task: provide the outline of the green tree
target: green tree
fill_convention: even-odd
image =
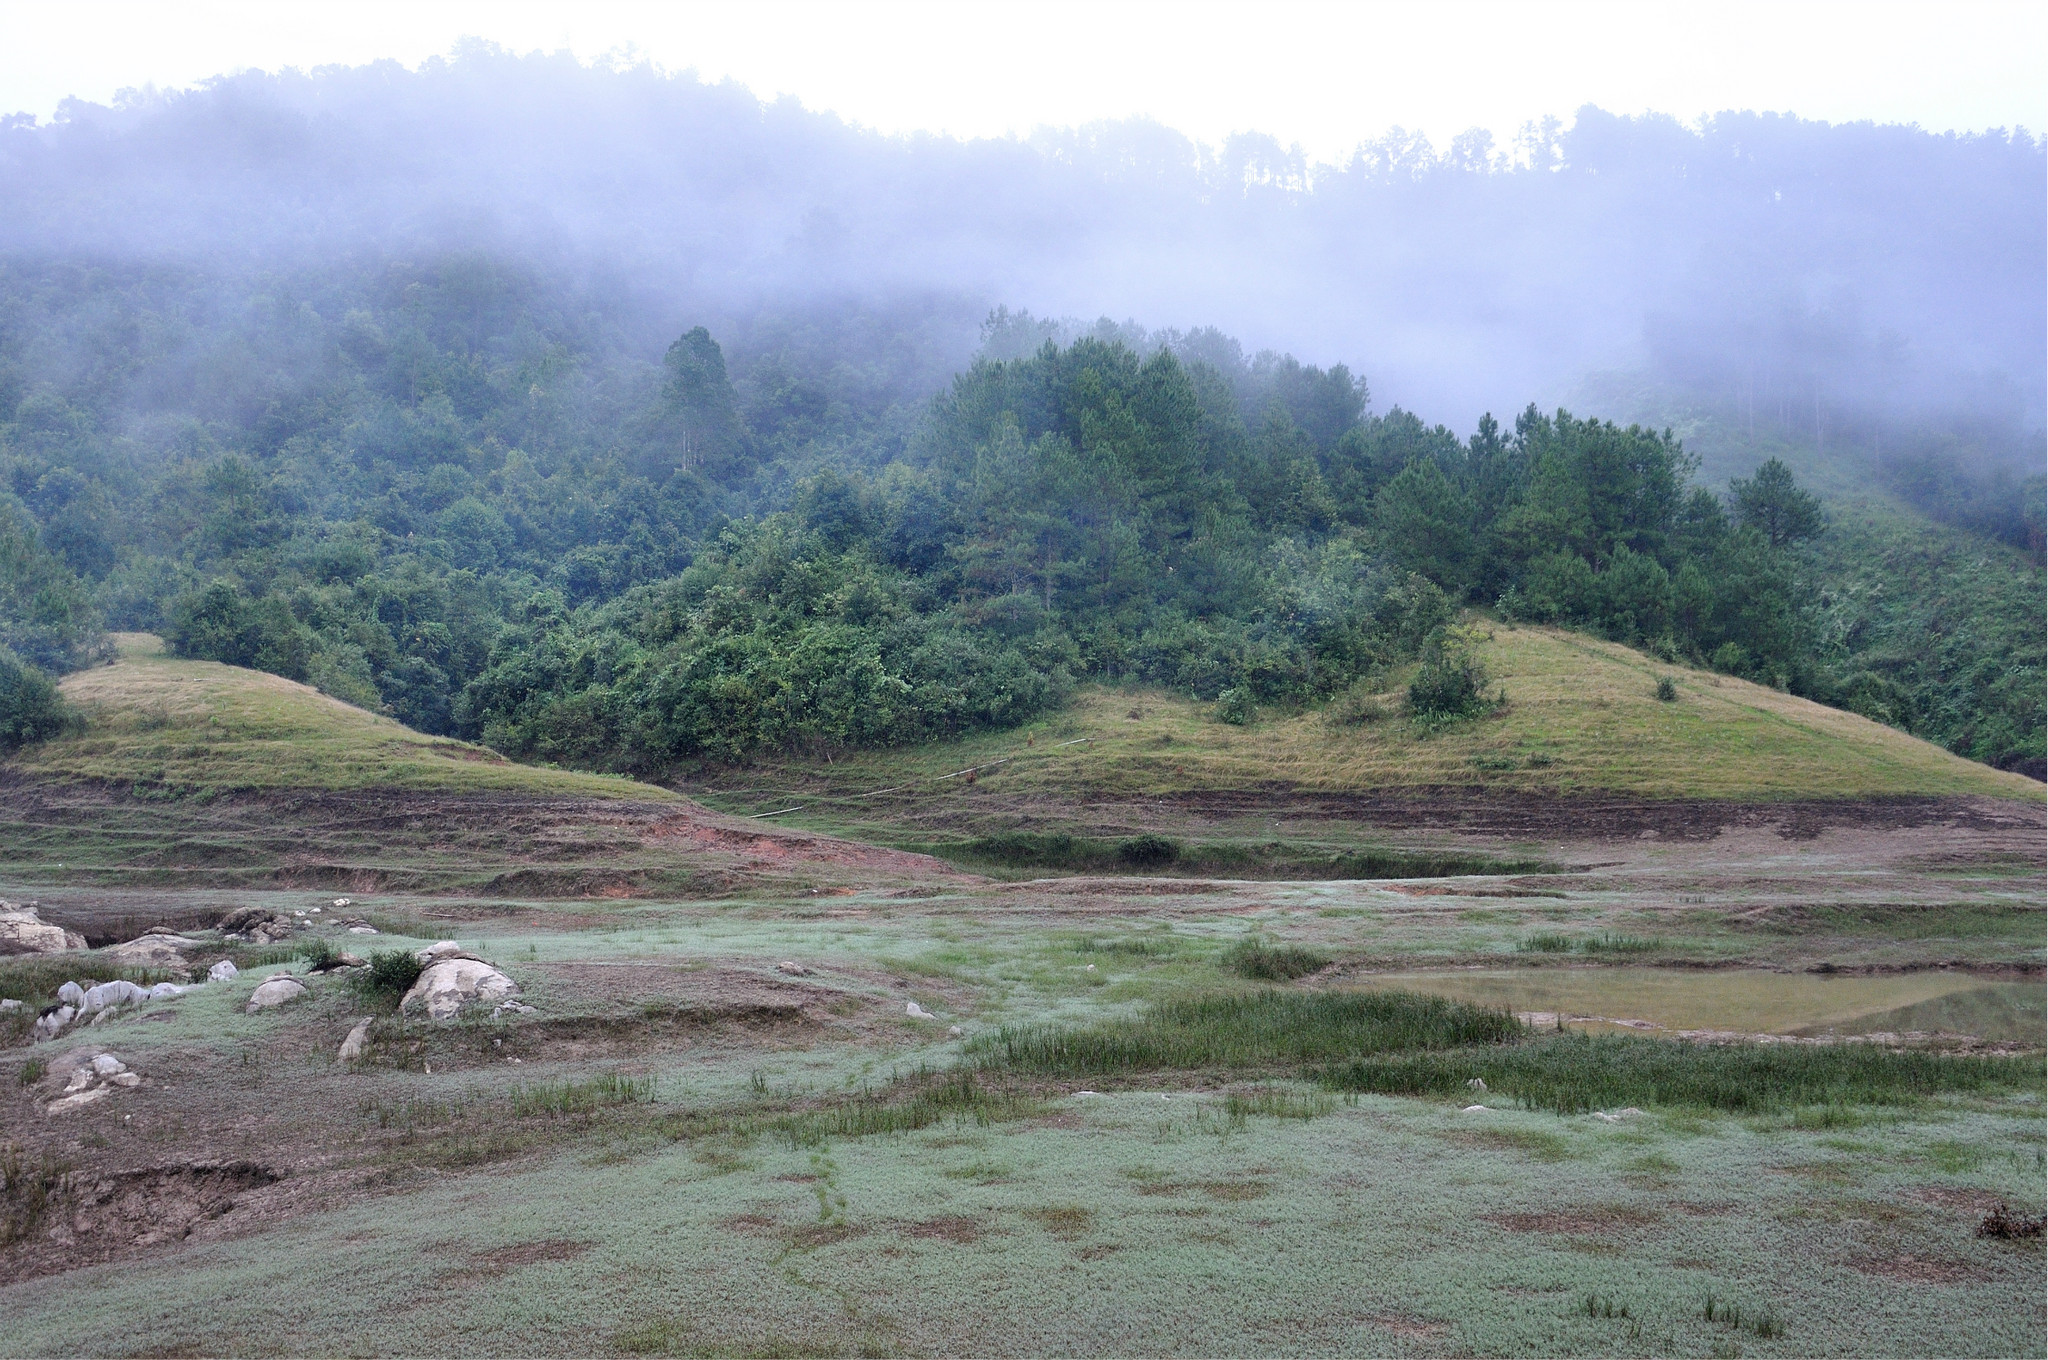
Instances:
[[[1775,456],[1758,468],[1753,478],[1731,480],[1730,489],[1739,523],[1758,529],[1772,548],[1783,548],[1794,542],[1816,536],[1823,529],[1824,519],[1819,500],[1797,486],[1790,469]]]

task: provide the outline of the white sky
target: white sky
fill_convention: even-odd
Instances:
[[[1458,130],[1481,125],[1506,142],[1525,120],[1596,103],[1614,112],[1664,111],[1687,119],[1724,108],[1786,110],[1809,118],[1914,122],[1935,130],[2048,125],[2048,3],[1986,0],[1933,3],[1714,0],[1710,3],[1460,0],[1431,3],[1129,3],[1040,0],[1035,3],[527,3],[522,0],[353,0],[335,4],[215,0],[0,0],[0,109],[50,117],[65,96],[104,102],[125,86],[181,87],[235,69],[360,63],[386,56],[413,65],[475,35],[519,51],[570,49],[585,60],[629,47],[669,69],[738,80],[763,96],[784,94],[882,131],[930,130],[975,137],[1145,113],[1204,142],[1256,128],[1330,160],[1397,123],[1425,131],[1441,148]]]

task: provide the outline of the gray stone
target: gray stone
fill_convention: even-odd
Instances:
[[[296,978],[286,975],[277,975],[266,980],[253,991],[244,1012],[252,1015],[260,1010],[281,1006],[304,996],[308,990],[304,983]]]
[[[92,1058],[92,1071],[100,1077],[110,1077],[127,1070],[126,1065],[116,1056],[110,1053],[101,1053]]]
[[[207,974],[207,981],[216,982],[233,980],[237,975],[239,970],[231,960],[222,960],[212,965]]]
[[[149,996],[153,1001],[181,996],[184,992],[185,988],[171,982],[161,982],[156,984],[149,989]]]
[[[60,1002],[75,1007],[82,1007],[84,1003],[85,990],[77,981],[67,981],[60,986],[57,993]]]
[[[351,1030],[341,1045],[337,1053],[337,1061],[344,1064],[360,1061],[366,1051],[369,1033],[372,1028],[374,1017],[361,1019]]]

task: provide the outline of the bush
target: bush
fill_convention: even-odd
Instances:
[[[78,719],[60,695],[54,682],[41,671],[23,662],[10,651],[0,647],[0,753],[60,736],[77,725]]]
[[[1219,720],[1229,725],[1242,726],[1250,725],[1256,719],[1257,709],[1252,692],[1248,686],[1233,686],[1223,690],[1218,697],[1216,713]]]
[[[1180,855],[1180,845],[1170,838],[1154,834],[1146,834],[1124,840],[1117,846],[1117,858],[1125,865],[1136,868],[1159,868],[1172,864]]]
[[[1674,680],[1668,676],[1659,678],[1656,687],[1656,696],[1659,701],[1666,702],[1675,702],[1678,696]]]
[[[375,951],[371,956],[369,969],[360,976],[360,985],[373,994],[399,998],[412,988],[422,971],[422,966],[410,951],[395,949]]]
[[[1449,627],[1435,630],[1423,645],[1421,666],[1409,689],[1410,709],[1425,722],[1446,722],[1477,716],[1498,706],[1483,693],[1490,677],[1475,653],[1476,637],[1471,629]]]

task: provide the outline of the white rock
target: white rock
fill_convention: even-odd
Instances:
[[[60,986],[57,993],[60,1002],[75,1007],[81,1007],[84,1002],[85,991],[77,981],[67,981]]]
[[[101,1053],[92,1059],[92,1071],[102,1077],[110,1077],[127,1070],[125,1063],[110,1053]]]
[[[958,1025],[953,1025],[947,1030],[948,1037],[957,1038],[964,1036],[964,1029]]]
[[[909,1001],[906,1007],[906,1015],[912,1018],[921,1019],[936,1019],[935,1015],[923,1008],[914,1001]]]
[[[45,1107],[46,1113],[53,1115],[67,1113],[106,1096],[113,1088],[105,1085],[101,1085],[65,1095],[51,1102]]]
[[[343,1063],[357,1062],[361,1059],[367,1047],[368,1037],[374,1017],[363,1019],[350,1031],[337,1052],[337,1061]]]
[[[95,1012],[118,1006],[139,1003],[150,999],[150,990],[133,983],[118,979],[113,981],[98,984],[86,991],[80,1009],[87,1012]]]
[[[323,910],[320,906],[315,906],[310,909],[311,914],[321,914]]]
[[[374,935],[379,933],[375,927],[364,925],[355,925],[347,928],[349,933],[361,935]]]
[[[0,956],[10,955],[51,953],[84,949],[87,945],[82,935],[42,921],[36,909],[0,901]]]
[[[254,990],[245,1008],[245,1013],[253,1014],[259,1010],[283,1005],[305,995],[308,990],[304,983],[294,977],[279,975],[267,979]]]
[[[141,1085],[142,1077],[133,1071],[120,1073],[108,1078],[112,1085],[125,1088],[131,1088]]]
[[[342,897],[333,900],[331,905],[337,909],[343,909],[353,905],[352,900],[346,897]]]
[[[538,1014],[536,1007],[515,1001],[506,1001],[498,1006],[493,1012],[493,1018],[508,1014]]]
[[[239,970],[231,960],[222,960],[212,965],[207,974],[207,981],[212,982],[219,982],[233,980],[238,974]]]
[[[169,982],[162,982],[156,984],[149,989],[150,1000],[157,1000],[181,996],[186,988]]]
[[[422,1011],[433,1020],[451,1019],[469,1005],[503,1000],[517,989],[511,979],[483,960],[463,957],[438,957],[424,968],[419,978],[401,1002],[401,1010],[411,1014]]]
[[[1468,1088],[1476,1092],[1485,1093],[1489,1089],[1483,1078],[1474,1077],[1466,1082]]]
[[[1467,1113],[1480,1112],[1491,1112],[1489,1107],[1482,1104],[1475,1104],[1464,1107],[1463,1112]]]
[[[13,998],[0,998],[0,1012],[21,1009],[23,1004],[20,1000]]]
[[[812,970],[798,962],[792,961],[781,961],[776,966],[778,971],[787,975],[796,976],[809,976]]]

